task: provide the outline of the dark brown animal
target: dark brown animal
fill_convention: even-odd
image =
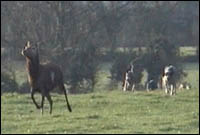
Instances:
[[[41,64],[40,65],[39,59],[38,46],[36,45],[30,45],[30,42],[28,41],[25,46],[22,50],[22,55],[25,56],[26,60],[26,69],[28,73],[28,80],[30,84],[31,88],[31,97],[37,109],[38,109],[42,108],[42,115],[43,113],[43,107],[45,98],[46,97],[49,102],[50,106],[50,115],[52,112],[52,106],[53,102],[49,93],[52,90],[56,87],[58,87],[64,92],[66,101],[67,103],[68,110],[71,112],[72,111],[69,103],[67,98],[67,94],[65,89],[63,79],[63,75],[61,69],[56,65],[51,63]],[[42,96],[41,106],[38,105],[35,100],[34,97],[35,92],[40,92]]]

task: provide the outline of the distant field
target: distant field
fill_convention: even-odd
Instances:
[[[187,56],[196,55],[196,48],[194,47],[189,46],[185,46],[183,47],[179,47],[180,52],[181,56]],[[119,47],[121,48],[117,48],[117,51],[130,50],[129,48],[125,48]],[[144,52],[146,49],[145,47],[141,47],[141,48]],[[132,49],[136,51],[139,49],[137,48]]]
[[[184,78],[192,84],[192,90],[178,90],[176,96],[166,96],[162,90],[158,90],[147,93],[146,91],[136,91],[135,93],[129,92],[123,92],[118,89],[117,90],[109,91],[106,86],[109,82],[108,75],[109,64],[101,66],[103,70],[99,72],[99,82],[98,82],[94,93],[75,95],[69,95],[69,100],[73,110],[73,112],[69,113],[66,106],[64,95],[59,95],[52,92],[52,97],[54,102],[53,107],[53,114],[49,116],[49,105],[46,99],[45,106],[44,115],[41,114],[39,109],[38,111],[33,104],[29,94],[19,95],[21,94],[4,94],[1,98],[1,133],[76,133],[153,133],[159,134],[170,133],[177,134],[181,133],[188,134],[192,133],[199,134],[199,64],[187,63],[188,64],[183,64],[184,68],[188,73],[188,77]],[[38,102],[40,102],[41,98],[38,94],[36,97]]]
[[[182,56],[195,55],[196,53],[196,48],[192,47],[181,47],[179,48],[180,50],[181,57]]]

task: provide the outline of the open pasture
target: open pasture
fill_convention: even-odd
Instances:
[[[163,90],[157,90],[149,92],[143,91],[136,91],[135,93],[129,92],[124,92],[117,90],[109,91],[102,87],[101,91],[96,91],[93,93],[85,94],[69,95],[69,101],[73,110],[71,114],[68,112],[65,100],[63,95],[52,93],[52,97],[54,102],[53,107],[53,114],[49,115],[49,105],[46,99],[45,101],[44,110],[44,115],[42,116],[41,112],[34,107],[30,95],[26,94],[6,93],[1,96],[1,132],[4,133],[176,133],[199,133],[199,64],[185,64],[185,69],[188,73],[186,80],[192,84],[192,90],[178,90],[176,96],[165,95]],[[38,93],[36,99],[39,103],[41,99]],[[100,76],[103,79],[107,75],[106,72]]]

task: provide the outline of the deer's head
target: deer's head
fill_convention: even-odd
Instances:
[[[37,57],[38,57],[38,46],[36,45],[31,45],[29,40],[25,45],[21,52],[22,55],[29,58],[29,59],[33,59]]]

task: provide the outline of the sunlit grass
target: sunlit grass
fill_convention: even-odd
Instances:
[[[74,95],[69,95],[69,100],[73,110],[73,113],[68,112],[63,95],[53,94],[53,114],[49,115],[49,106],[47,100],[45,103],[45,111],[43,117],[40,111],[36,109],[31,100],[30,95],[8,94],[4,94],[1,99],[1,125],[2,123],[1,132],[4,133],[199,133],[199,94],[198,90],[193,89],[189,91],[186,90],[182,91],[178,91],[177,95],[172,97],[165,95],[163,91],[159,90],[151,92],[138,91],[134,93],[130,92],[114,91],[109,92],[107,91],[97,92],[88,94]],[[40,96],[37,94],[37,100],[40,101]]]

